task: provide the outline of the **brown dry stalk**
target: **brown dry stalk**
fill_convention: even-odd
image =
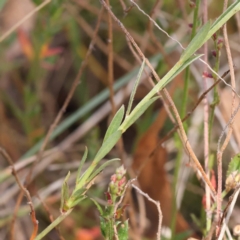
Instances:
[[[113,35],[112,20],[111,16],[108,11],[107,13],[108,15],[108,85],[110,93],[110,101],[112,108],[112,117],[113,117],[116,111],[116,107],[114,101],[114,95],[113,84],[114,78],[113,53]],[[110,6],[109,0],[107,0],[107,4]]]
[[[216,192],[209,179],[204,171],[191,146],[189,142],[183,126],[180,116],[174,103],[171,97],[165,88],[163,90],[167,98],[174,113],[176,120],[178,124],[182,139],[185,144],[185,146],[188,151],[190,157],[193,161],[196,167],[200,172],[202,177],[205,182],[206,183],[207,183],[213,194],[214,195],[216,195]]]
[[[31,197],[28,191],[22,184],[20,180],[14,167],[14,163],[10,156],[4,149],[0,147],[0,152],[2,155],[8,162],[12,168],[12,174],[15,178],[18,185],[21,190],[21,192],[23,192],[27,199],[29,207],[30,207],[30,214],[33,225],[33,229],[30,240],[35,240],[33,239],[37,236],[38,228],[38,222],[36,218],[35,212]],[[19,197],[18,200],[21,202],[21,197]]]
[[[209,179],[207,176],[198,160],[189,143],[185,132],[183,128],[181,120],[177,110],[173,102],[174,101],[169,102],[172,103],[171,105],[174,111],[176,119],[178,120],[178,124],[180,129],[181,135],[186,146],[190,155],[194,162],[198,170],[200,171],[203,178],[206,183],[208,184],[214,195],[216,195],[216,192]],[[106,10],[110,13],[112,17],[118,24],[124,33],[128,38],[131,42],[132,44],[135,48],[142,60],[145,60],[146,63],[152,72],[153,76],[155,77],[157,81],[160,81],[160,79],[156,72],[149,61],[144,55],[132,37],[124,26],[118,18],[117,18],[109,7],[104,0],[100,0],[100,1]],[[163,93],[171,100],[171,98],[168,93],[166,89],[163,89]]]
[[[204,106],[204,165],[207,177],[210,178],[209,163],[209,106],[207,96],[206,98],[206,94],[203,100]],[[206,204],[206,223],[207,221],[208,223],[211,218],[211,210],[210,212],[211,204],[211,199],[210,192],[209,188],[207,184],[205,184]],[[207,23],[208,19],[208,5],[207,0],[203,0],[203,25]],[[206,63],[208,63],[208,44],[207,42],[203,45],[204,61]],[[207,89],[207,78],[203,76],[203,85],[205,92]],[[208,71],[207,70],[207,65],[204,65],[204,72]]]
[[[233,113],[234,115],[235,105],[235,86],[236,88],[234,69],[233,64],[230,47],[228,39],[227,29],[227,25],[225,23],[223,27],[223,32],[225,45],[227,56],[230,72],[231,77],[232,93],[232,100],[231,115],[231,119],[233,116],[233,118],[229,125],[229,129],[227,133],[227,135],[223,144],[220,149],[217,153],[218,176],[218,180],[217,199],[217,212],[218,232],[220,227],[219,223],[221,215],[222,205],[222,195],[221,197],[222,191],[222,157],[223,153],[229,142],[233,131],[232,126],[234,120]],[[227,10],[228,0],[225,0],[224,3],[223,12]]]
[[[21,192],[19,193],[17,198],[16,205],[15,205],[13,214],[12,219],[10,226],[10,240],[14,240],[14,229],[15,223],[17,216],[18,210],[21,204],[23,196],[23,191],[19,191]]]

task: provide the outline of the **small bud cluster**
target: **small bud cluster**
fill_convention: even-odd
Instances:
[[[212,37],[212,38],[215,43],[215,50],[211,51],[211,52],[214,57],[218,57],[217,56],[218,53],[220,56],[220,52],[223,46],[224,42],[222,38],[218,38],[216,33],[214,33]]]
[[[108,192],[104,193],[106,194],[107,202],[109,206],[114,205],[116,201],[116,198],[121,196],[123,194],[126,183],[126,176],[125,178],[126,171],[122,165],[121,167],[120,167],[116,169],[116,173],[111,176],[111,181],[109,185],[109,189]]]
[[[126,176],[125,178],[126,171],[123,166],[122,166],[117,169],[115,174],[111,176],[111,181],[109,185],[109,191],[111,195],[121,196],[124,190],[124,188],[126,184]]]

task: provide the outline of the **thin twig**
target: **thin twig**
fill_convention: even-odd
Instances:
[[[209,135],[209,105],[208,100],[206,95],[205,95],[203,100],[204,106],[204,165],[206,174],[208,178],[210,178],[209,161],[209,140],[210,142]],[[210,210],[211,206],[211,201],[210,190],[207,184],[205,184],[206,204],[206,229],[209,230],[211,225],[211,219],[212,215]],[[206,24],[208,20],[208,5],[207,0],[203,0],[203,24]],[[207,64],[208,60],[208,46],[207,42],[203,45],[204,60]],[[207,89],[207,78],[203,76],[203,87],[206,92]],[[204,68],[204,72],[208,71],[207,70],[207,66],[205,64]]]
[[[215,194],[216,196],[216,192],[213,186],[203,169],[192,148],[189,142],[186,134],[180,117],[176,107],[171,97],[166,90],[167,89],[163,89],[164,93],[165,91],[165,96],[166,96],[170,104],[176,118],[176,120],[179,126],[179,129],[181,133],[181,135],[185,144],[185,146],[188,151],[189,155],[193,161],[195,165],[200,172],[203,179],[208,185],[210,188],[214,196]]]
[[[18,195],[16,203],[14,209],[12,219],[10,226],[10,240],[14,240],[14,229],[15,223],[17,216],[18,210],[21,204],[23,196],[23,191],[20,191],[20,193]]]
[[[31,235],[30,240],[32,240],[36,237],[38,230],[38,221],[37,221],[34,208],[30,194],[27,189],[23,186],[20,180],[14,167],[14,163],[9,155],[4,149],[0,147],[0,152],[4,158],[8,161],[12,168],[12,173],[15,178],[18,185],[21,190],[25,195],[27,199],[29,207],[30,207],[30,212],[31,218],[33,225],[33,230]]]
[[[108,15],[108,85],[110,93],[110,100],[112,108],[112,117],[113,117],[116,111],[116,107],[114,101],[114,95],[113,84],[114,78],[113,53],[113,37],[112,20],[111,16],[108,11],[107,13]],[[107,4],[110,6],[109,0],[107,0]]]
[[[232,213],[233,209],[235,205],[240,192],[240,188],[238,185],[238,187],[234,192],[233,196],[231,200],[231,204],[230,205],[227,213],[226,216],[225,220],[223,220],[223,225],[221,229],[221,231],[219,235],[218,240],[222,240],[224,235],[225,229],[226,226],[229,220]]]
[[[136,189],[136,191],[142,195],[147,198],[147,200],[155,204],[157,208],[158,212],[159,222],[158,221],[158,226],[157,239],[159,240],[161,239],[161,235],[162,219],[163,217],[160,205],[160,202],[158,201],[153,200],[149,195],[145,193],[135,185],[133,184],[130,185],[135,189]]]
[[[232,133],[233,129],[232,128],[232,121],[231,121],[227,135],[223,144],[221,148],[217,153],[218,174],[218,182],[217,201],[217,221],[219,222],[221,214],[222,206],[222,196],[221,198],[222,190],[222,155],[224,151],[230,140]],[[225,45],[228,61],[230,71],[232,88],[234,91],[236,86],[235,81],[235,77],[233,64],[230,47],[229,44],[227,32],[227,26],[228,25],[224,24],[223,29],[223,33],[224,37]],[[235,109],[235,94],[233,90],[232,92],[232,99],[231,116],[231,118],[233,114]],[[228,3],[228,0],[225,0],[224,3],[223,11],[226,11]]]

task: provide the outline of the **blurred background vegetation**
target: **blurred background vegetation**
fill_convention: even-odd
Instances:
[[[105,132],[114,112],[121,104],[126,104],[131,92],[131,82],[136,78],[140,63],[132,51],[130,44],[116,22],[112,22],[112,37],[113,59],[112,65],[113,75],[113,83],[109,82],[109,22],[107,13],[104,9],[99,22],[99,30],[94,38],[94,31],[101,11],[101,5],[99,1],[72,0],[68,1],[52,0],[35,14],[24,21],[15,31],[0,40],[0,144],[12,157],[20,178],[24,180],[40,148],[42,142],[69,93],[75,80],[79,83],[59,123],[56,127],[41,159],[34,168],[31,183],[28,187],[35,206],[40,232],[59,214],[61,184],[68,171],[76,172],[85,147],[88,146],[89,152],[87,167],[101,145]],[[170,227],[176,233],[174,239],[184,239],[188,236],[201,237],[206,231],[205,211],[203,202],[204,188],[197,178],[195,173],[189,164],[189,157],[176,134],[163,143],[164,151],[159,155],[162,159],[158,179],[152,180],[148,194],[158,192],[162,185],[166,184],[172,193],[162,192],[157,200],[164,198],[170,205],[161,204],[169,213],[170,221],[164,222],[165,238]],[[135,40],[147,58],[151,59],[152,63],[161,78],[179,58],[181,51],[180,47],[165,34],[157,29],[130,1],[119,1],[110,1],[113,11]],[[0,156],[0,189],[1,193],[0,204],[0,239],[28,239],[31,234],[32,225],[25,197],[19,204],[20,194],[7,161]],[[159,26],[185,46],[189,43],[192,29],[194,6],[195,1],[161,1],[137,1],[141,8],[153,17]],[[155,119],[164,119],[163,123],[154,130],[161,140],[174,126],[164,110],[160,99],[123,135],[122,146],[114,148],[108,156],[113,157],[120,157],[128,171],[136,153],[139,148],[148,148],[148,144],[139,145],[139,140],[144,140],[144,136]],[[97,209],[90,200],[84,200],[61,225],[59,229],[51,232],[45,239],[70,239],[80,240],[101,239]],[[168,87],[170,93],[183,117],[193,107],[204,90],[202,78],[204,67],[199,61],[190,66],[190,80],[187,92],[187,104],[183,107],[184,74],[179,75]],[[211,180],[215,182],[217,141],[230,116],[231,90],[221,83],[217,88],[220,100],[215,110],[209,149],[212,168]],[[0,32],[2,36],[44,1],[38,0],[0,0]],[[135,192],[127,202],[128,206],[124,218],[134,215],[136,222],[132,221],[130,239],[156,238],[156,228],[151,228],[158,221],[148,216],[142,225],[138,212],[140,207]],[[192,146],[200,160],[204,160],[203,111],[203,104],[199,105],[185,125]],[[118,165],[114,163],[100,174],[95,185],[87,194],[101,204],[106,204],[105,192],[110,178]],[[238,21],[233,17],[228,24],[228,30],[237,80],[239,75],[239,42]],[[239,151],[239,121],[235,120],[234,131],[229,145],[223,155],[224,177],[229,160]],[[148,73],[141,82],[135,97],[134,104],[138,103],[152,87],[146,79],[152,74]],[[208,18],[213,20],[222,13],[223,3],[213,0],[208,4]],[[221,51],[218,71],[221,76],[228,68],[224,47]],[[216,59],[211,52],[215,50],[214,41],[208,40],[208,63],[214,68],[216,64]],[[79,70],[85,59],[90,42],[94,39],[95,43],[88,58],[86,67],[79,77]],[[236,207],[231,220],[232,227],[239,223],[239,207]],[[197,23],[197,30],[202,24],[202,8],[201,3]],[[111,87],[115,90],[114,94],[115,110],[113,110],[110,99]],[[215,81],[208,77],[208,87]],[[74,178],[70,179],[70,187],[74,182]],[[209,105],[213,101],[211,95],[209,99]],[[146,175],[150,176],[153,172],[149,171]],[[222,38],[221,30],[218,37]]]

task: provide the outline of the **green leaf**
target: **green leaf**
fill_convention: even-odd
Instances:
[[[227,177],[231,174],[236,171],[239,172],[240,172],[240,153],[236,155],[231,159],[231,160],[228,166],[227,175]]]
[[[107,227],[108,225],[105,219],[106,218],[104,218],[100,216],[100,226],[101,232],[104,238],[105,237],[106,239],[107,235]]]
[[[79,198],[83,196],[85,193],[87,189],[84,187],[80,187],[82,188],[77,189],[77,187],[76,187],[73,192],[71,196],[71,200],[72,198],[74,200]]]
[[[128,232],[129,227],[128,226],[128,220],[127,220],[123,223],[125,224],[121,224],[119,227],[118,234],[119,239],[123,240],[127,240],[129,239]]]
[[[205,40],[210,29],[210,22],[207,22],[198,32],[192,40],[181,56],[180,61],[182,60],[184,62],[196,52],[205,42]]]
[[[123,123],[120,127],[119,129],[123,132],[124,132],[139,118],[146,110],[152,103],[158,99],[160,98],[158,97],[154,97],[152,98],[141,105],[137,105],[128,117],[127,115]]]
[[[108,128],[103,141],[104,142],[115,132],[116,132],[120,125],[123,119],[124,113],[124,105],[122,105],[122,106],[117,112],[113,118]]]
[[[100,214],[100,216],[104,216],[102,215],[104,214],[102,208],[99,203],[95,200],[94,199],[90,198],[96,206]]]
[[[101,147],[96,155],[94,159],[94,164],[96,164],[106,156],[111,150],[120,138],[122,134],[123,133],[119,130],[118,130],[115,132],[107,138],[108,139],[104,142],[103,143]]]
[[[132,105],[136,91],[137,87],[138,87],[140,79],[141,79],[142,73],[144,69],[145,63],[145,58],[144,60],[139,71],[138,75],[136,80],[132,91],[130,97],[128,106],[126,114],[127,117],[130,113]]]
[[[163,84],[161,89],[162,89],[170,82],[180,73],[188,66],[193,62],[202,56],[204,55],[202,54],[197,54],[199,55],[194,55],[189,58],[183,63],[180,65],[178,69],[176,69],[171,77],[169,77],[167,81]]]
[[[227,8],[226,11],[221,14],[212,25],[210,31],[209,31],[206,39],[208,40],[208,39],[212,37],[212,35],[224,25],[234,14],[240,10],[240,0],[236,1]]]
[[[83,156],[80,163],[77,174],[76,181],[76,186],[78,182],[78,180],[79,180],[82,168],[87,158],[88,152],[88,150],[86,146],[85,148],[84,155]]]
[[[114,158],[116,159],[112,159],[107,161],[98,167],[96,171],[94,172],[93,173],[88,179],[87,182],[89,182],[93,180],[101,171],[113,162],[116,161],[120,161],[120,159],[118,158]]]
[[[69,171],[63,182],[61,192],[61,210],[64,211],[69,210],[67,209],[66,208],[66,202],[68,201],[69,197],[69,189],[68,184],[67,182],[70,176],[70,171]]]
[[[73,208],[74,207],[86,198],[86,196],[85,195],[81,196],[81,197],[76,199],[72,201],[70,201],[72,202],[68,204],[70,208]]]

